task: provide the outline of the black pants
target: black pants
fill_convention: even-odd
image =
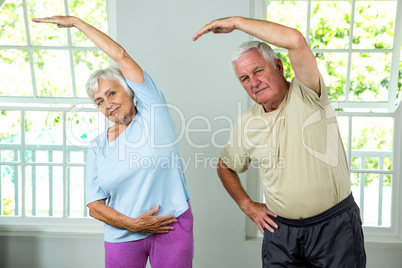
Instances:
[[[262,256],[263,268],[272,267],[305,267],[358,268],[366,266],[366,258],[360,211],[351,194],[350,196],[328,210],[315,216],[309,218],[297,220],[287,219],[281,217],[273,218],[280,227],[273,233],[265,230],[262,248]]]

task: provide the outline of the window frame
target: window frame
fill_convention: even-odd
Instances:
[[[63,217],[51,217],[29,216],[24,215],[24,209],[22,215],[14,216],[0,216],[0,236],[15,236],[56,237],[74,236],[85,237],[103,237],[103,229],[104,223],[96,220],[88,216],[87,218],[68,218],[66,214],[66,207],[68,206],[67,195],[68,190],[63,186]],[[100,112],[96,108],[50,107],[38,107],[34,104],[68,104],[72,105],[81,104],[87,105],[92,103],[88,98],[78,97],[76,95],[75,83],[73,83],[73,97],[37,97],[36,84],[34,78],[34,69],[31,50],[38,48],[42,49],[47,47],[39,47],[31,46],[30,42],[29,31],[27,31],[28,37],[27,44],[34,92],[32,97],[22,97],[0,96],[0,110],[17,111],[21,111],[21,131],[22,139],[24,136],[24,112],[29,111],[55,111],[63,113],[63,163],[57,163],[56,166],[62,166],[64,177],[66,172],[66,167],[77,166],[85,166],[85,164],[78,164],[76,165],[66,162],[66,112]],[[109,36],[116,40],[117,36],[117,20],[116,22],[117,5],[116,1],[110,0],[105,0],[106,4],[108,23]],[[24,177],[24,166],[35,166],[42,165],[42,163],[26,163],[22,157],[20,161],[6,163],[6,165],[13,165],[21,167],[21,173]],[[68,45],[71,62],[72,50],[95,50],[99,48],[75,47],[71,49],[71,38],[70,29],[68,29],[69,41]],[[23,2],[25,25],[25,29],[28,29],[26,4],[24,0]],[[21,156],[25,151],[25,142],[21,142]],[[33,104],[30,106],[18,106],[19,103],[28,103]],[[4,46],[0,46],[0,48],[15,48],[19,49],[22,47]],[[22,184],[22,201],[24,201],[24,186]],[[65,8],[68,9],[67,0],[64,0]],[[75,81],[74,70],[72,70],[72,79]],[[105,128],[110,124],[105,119]],[[46,163],[47,167],[53,164]],[[21,203],[22,207],[24,208],[24,202]],[[109,61],[112,65],[112,60]]]
[[[381,247],[402,247],[402,207],[401,203],[402,183],[402,149],[402,108],[402,102],[395,109],[399,71],[399,65],[401,60],[402,42],[402,16],[397,16],[397,14],[402,14],[402,3],[398,0],[395,21],[394,40],[392,49],[371,50],[359,49],[352,49],[349,45],[348,54],[350,58],[351,53],[368,52],[392,52],[392,58],[390,74],[390,87],[388,91],[389,94],[387,102],[358,102],[348,101],[331,103],[334,109],[341,109],[348,108],[346,112],[336,111],[337,117],[341,116],[388,117],[394,118],[394,126],[392,156],[392,184],[391,217],[391,227],[378,227],[364,226],[363,230],[365,234],[365,243],[369,245],[373,245]],[[254,200],[263,201],[263,190],[258,170],[250,168],[247,172],[245,186],[250,197]],[[250,0],[250,12],[252,18],[264,20],[267,18],[267,0]],[[252,241],[262,239],[262,235],[254,223],[246,216],[246,239]],[[352,156],[351,143],[351,123],[349,123],[349,145],[345,150],[347,155],[349,170],[353,172],[350,161]],[[362,109],[373,108],[386,109],[386,112],[379,113],[371,112],[353,112]],[[345,51],[344,49],[313,49],[313,52],[334,52]],[[307,21],[306,36],[309,36],[310,26],[310,16],[307,16]],[[345,95],[349,95],[349,82],[347,82],[345,90]],[[282,52],[287,52],[286,49],[274,49],[275,53]],[[347,75],[347,81],[349,81],[351,60],[349,60],[349,69]],[[353,24],[351,23],[350,39],[353,35]],[[303,0],[308,2],[309,8],[313,0]],[[353,10],[356,0],[351,0]],[[249,107],[255,104],[249,99]],[[250,40],[255,40],[255,38],[250,36]],[[375,175],[377,170],[372,170]]]

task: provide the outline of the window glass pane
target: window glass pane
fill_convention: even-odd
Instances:
[[[332,101],[345,101],[345,96],[344,92],[346,81],[347,69],[348,55],[345,53],[316,53],[315,55],[319,69],[323,77],[326,86],[327,86],[329,98]]]
[[[401,92],[402,90],[402,48],[401,46],[400,56],[399,73],[397,89],[397,98],[396,105],[397,105],[401,102],[402,96]]]
[[[62,112],[46,112],[30,111],[25,113],[25,138],[26,144],[31,145],[36,145],[36,150],[42,150],[46,149],[49,150],[47,146],[43,145],[57,145],[61,146],[63,143]]]
[[[84,211],[86,210],[85,206],[84,195],[84,175],[85,169],[82,167],[69,167],[67,171],[68,176],[70,183],[70,217],[84,217]]]
[[[310,29],[310,44],[311,48],[345,49],[349,47],[349,37],[351,17],[351,1],[312,1]]]
[[[104,53],[100,51],[73,51],[73,56],[75,72],[75,77],[77,92],[77,97],[87,97],[86,88],[86,83],[91,73],[99,69],[103,69],[109,67],[109,57]]]
[[[23,7],[22,1],[18,0],[6,0],[0,7],[0,45],[19,45],[21,46],[26,45],[26,36],[24,20]]]
[[[371,151],[382,150],[391,151],[393,142],[393,118],[381,117],[354,117],[352,127],[353,125],[352,133],[353,137],[352,142],[352,149],[365,150],[373,150]]]
[[[268,1],[267,16],[268,20],[274,22],[286,25],[295,28],[301,32],[306,37],[307,17],[307,1]]]
[[[344,116],[339,116],[341,117],[337,117],[338,125],[339,125],[339,129],[343,143],[345,150],[349,149],[348,148],[348,132],[349,126],[348,121],[348,117]]]
[[[36,169],[36,194],[37,216],[44,217],[49,215],[49,167],[43,166],[38,166],[34,169]]]
[[[25,212],[27,216],[37,216],[46,217],[50,216],[61,217],[63,216],[63,168],[58,166],[27,166],[25,173],[26,180],[25,181]]]
[[[30,34],[31,40],[31,44],[35,46],[67,46],[67,29],[61,29],[56,26],[57,25],[45,23],[36,23],[29,21]],[[26,0],[27,6],[27,10],[30,18],[37,18],[53,16],[53,14],[65,15],[64,0]]]
[[[351,165],[351,169],[363,169],[362,164],[361,157],[352,157]],[[358,178],[357,178],[353,176],[352,185],[358,185]]]
[[[279,58],[282,60],[284,68],[284,74],[285,78],[289,81],[294,77],[294,73],[292,68],[290,62],[288,55],[288,53],[276,53],[278,58]]]
[[[31,166],[26,166],[25,169],[25,215],[30,216],[35,215],[33,197],[33,187],[34,183],[32,177],[35,176],[33,167]]]
[[[89,1],[75,0],[68,1],[69,11],[70,15],[79,17],[85,21],[92,25],[96,28],[107,34],[108,32],[108,26],[107,22],[106,1],[104,0],[93,0]],[[83,46],[94,47],[94,45],[87,37],[75,28],[71,28],[72,38],[72,46]]]
[[[363,168],[367,169],[378,170],[379,168],[379,158],[373,157],[366,157],[365,160],[365,167]]]
[[[63,215],[63,196],[64,198],[63,191],[63,168],[61,167],[49,167],[50,169],[50,180],[52,192],[51,191],[52,196],[51,200],[54,200],[51,204],[51,216],[58,217],[62,217]]]
[[[27,166],[26,169],[25,194],[25,209],[26,215],[31,216],[35,216],[46,217],[50,215],[49,212],[50,207],[49,205],[50,201],[49,182],[49,173],[50,167],[46,166]]]
[[[397,1],[360,1],[356,1],[355,20],[353,34],[353,49],[392,48],[393,40],[393,34],[395,19]]]
[[[5,49],[0,51],[0,70],[8,70],[1,72],[2,76],[0,80],[0,96],[32,96],[33,94],[31,75],[31,69],[29,63],[29,58],[27,50]]]
[[[0,215],[6,215],[15,216],[21,214],[20,207],[20,202],[21,204],[20,197],[20,191],[18,190],[20,182],[21,174],[19,166],[5,165],[1,165],[0,170],[0,198],[1,208]]]
[[[20,146],[18,144],[17,146],[13,145],[1,145],[0,148],[0,161],[3,162],[15,162],[20,161],[20,149],[19,151]],[[14,150],[8,150],[9,147],[9,149],[14,148]]]
[[[371,102],[388,101],[388,91],[390,75],[391,54],[387,53],[352,53],[352,66],[350,82],[350,88],[349,101],[366,101]]]
[[[67,136],[67,145],[75,150],[79,150],[86,151],[88,147],[90,142],[96,137],[104,130],[105,118],[103,114],[99,112],[68,112],[67,115],[67,128],[66,132]]]
[[[1,124],[0,131],[0,143],[2,147],[5,144],[20,144],[21,142],[21,112],[19,111],[12,111],[0,110],[0,120]],[[17,148],[13,147],[11,148],[15,149]]]
[[[386,227],[390,227],[391,225],[391,215],[392,195],[392,189],[391,184],[392,176],[389,174],[384,174],[382,178],[380,173],[380,180],[379,184],[381,185],[381,180],[383,180],[382,195],[382,206],[379,207],[382,207],[382,219],[380,223],[380,225]],[[381,191],[378,192],[381,194]]]
[[[38,96],[44,96],[71,97],[73,96],[72,89],[72,82],[70,65],[69,52],[62,50],[34,50],[34,59],[35,73],[37,82],[37,86]]]
[[[383,169],[386,170],[392,170],[392,158],[384,158],[384,164]]]
[[[363,188],[359,186],[352,186],[353,195],[363,214],[363,226],[374,226],[391,227],[391,210],[392,190],[390,186],[391,182],[391,176],[389,175],[369,173],[367,174],[355,174],[365,183],[365,187]],[[364,204],[360,204],[361,200],[363,196]]]

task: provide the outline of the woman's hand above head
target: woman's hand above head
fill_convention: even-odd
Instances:
[[[84,21],[76,17],[70,16],[52,16],[54,17],[36,18],[32,19],[33,22],[40,23],[49,23],[56,24],[60,28],[65,28],[74,27],[81,31],[85,35],[97,46],[111,58],[118,65],[124,76],[130,80],[141,84],[145,81],[142,69],[140,67],[128,54],[123,47],[122,47],[107,35]]]
[[[32,21],[38,23],[49,23],[56,24],[58,28],[67,28],[74,27],[80,20],[79,18],[71,16],[51,16],[53,17],[37,18],[33,18]]]

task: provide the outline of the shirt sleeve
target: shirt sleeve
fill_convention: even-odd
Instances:
[[[165,98],[161,91],[158,88],[150,76],[144,71],[143,71],[145,82],[142,84],[137,83],[125,78],[128,85],[133,90],[135,95],[137,99],[137,105],[146,109],[150,110],[152,104],[165,104],[166,102]]]
[[[293,82],[295,85],[295,91],[298,96],[302,99],[304,103],[309,103],[311,104],[320,106],[322,108],[329,103],[328,91],[322,76],[320,72],[319,76],[320,82],[320,89],[321,93],[319,97],[316,92],[312,89],[303,84],[297,77],[293,77]]]
[[[99,185],[98,180],[97,157],[96,151],[96,147],[92,146],[93,142],[91,145],[88,150],[87,156],[86,175],[86,202],[87,206],[90,203],[98,200],[107,199],[107,195],[106,194],[101,188]]]
[[[231,169],[238,173],[242,173],[246,171],[249,167],[250,159],[243,146],[242,135],[242,130],[239,124],[239,119],[240,115],[237,119],[232,131],[231,131],[228,143],[225,146],[221,151],[219,156],[224,163]]]

